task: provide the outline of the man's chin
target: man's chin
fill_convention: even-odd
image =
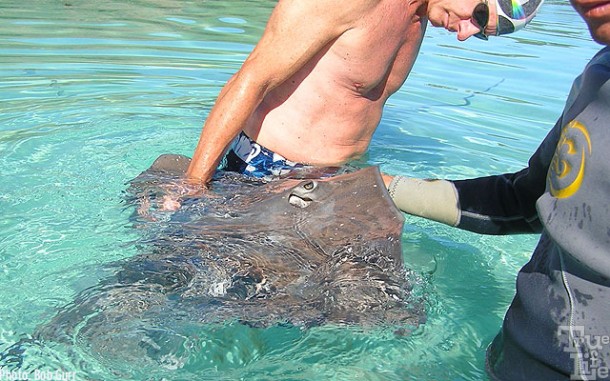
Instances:
[[[610,21],[606,23],[605,23],[599,27],[595,28],[590,28],[590,31],[592,36],[595,41],[601,44],[606,45],[610,45]]]

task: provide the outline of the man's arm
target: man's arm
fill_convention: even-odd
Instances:
[[[485,234],[539,233],[542,228],[536,209],[536,201],[544,193],[546,186],[546,177],[559,136],[561,124],[561,118],[531,158],[528,167],[519,172],[457,181],[439,180],[421,180],[401,176],[391,177],[384,174],[384,180],[392,197],[398,208],[407,213],[440,222],[463,229]]]
[[[495,234],[534,233],[539,232],[541,227],[534,203],[544,189],[544,177],[538,179],[531,189],[521,187],[529,180],[528,175],[529,171],[526,169],[517,173],[455,181],[441,180],[423,180],[399,176],[388,179],[388,190],[398,208],[409,214],[422,217],[463,229],[484,234]]]
[[[354,21],[376,4],[379,0],[343,0],[339,1],[327,0],[280,0],[271,15],[263,36],[237,73],[230,79],[221,92],[205,123],[191,163],[185,176],[193,181],[205,184],[211,179],[221,157],[228,145],[240,131],[260,103],[267,94],[292,76],[312,58],[353,25]]]

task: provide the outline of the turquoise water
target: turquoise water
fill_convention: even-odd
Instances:
[[[131,229],[122,196],[126,183],[144,169],[161,153],[192,154],[203,121],[225,81],[236,71],[256,42],[275,2],[266,0],[196,1],[162,0],[147,1],[3,0],[0,6],[0,352],[31,334],[82,291],[108,274],[104,265],[136,254],[137,231]],[[146,367],[136,361],[108,362],[79,347],[76,356],[60,345],[31,350],[21,370],[33,380],[37,369],[77,379],[192,380],[484,380],[484,350],[498,330],[514,291],[514,277],[536,243],[537,236],[484,237],[408,216],[403,237],[406,264],[422,275],[421,289],[428,301],[428,322],[410,337],[396,337],[389,332],[327,326],[304,330],[281,327],[261,331],[234,324],[192,333],[200,338],[184,350],[187,360]],[[585,26],[566,1],[548,1],[528,29],[510,37],[460,43],[447,31],[430,28],[412,74],[399,93],[391,97],[369,152],[358,165],[380,165],[385,172],[423,177],[463,178],[520,169],[559,115],[573,79],[599,47],[591,41]],[[10,378],[5,372],[15,369],[2,363],[0,378]]]

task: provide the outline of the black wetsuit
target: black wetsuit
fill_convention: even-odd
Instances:
[[[605,47],[591,61],[575,82],[562,116],[529,161],[529,167],[517,173],[453,182],[458,192],[461,213],[458,227],[487,234],[541,232],[541,238],[530,260],[518,273],[515,297],[506,315],[501,331],[488,349],[487,366],[490,377],[495,380],[610,380],[610,49]]]

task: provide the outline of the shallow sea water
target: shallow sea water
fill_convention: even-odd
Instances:
[[[192,154],[203,121],[224,83],[239,67],[260,36],[275,1],[258,0],[206,1],[151,0],[113,1],[57,0],[2,0],[0,10],[0,354],[50,319],[79,293],[107,275],[106,264],[135,255],[138,234],[129,224],[130,212],[122,201],[125,184],[148,166],[160,153]],[[513,294],[516,272],[528,259],[538,236],[486,237],[457,230],[413,217],[407,217],[403,237],[406,264],[423,277],[419,288],[428,303],[428,321],[410,337],[396,337],[391,331],[325,326],[308,329],[277,327],[263,330],[232,324],[193,332],[198,346],[183,349],[189,361],[144,366],[135,359],[114,362],[99,358],[78,346],[76,355],[60,345],[29,350],[21,369],[8,362],[1,363],[0,380],[9,378],[18,372],[32,380],[38,372],[72,379],[195,380],[485,380],[484,351],[497,332]],[[572,81],[600,47],[591,41],[586,27],[567,1],[547,0],[538,17],[521,33],[484,42],[474,39],[461,43],[449,32],[429,27],[419,59],[403,88],[391,98],[368,153],[357,165],[380,165],[385,172],[423,177],[462,178],[520,170],[560,114]]]

